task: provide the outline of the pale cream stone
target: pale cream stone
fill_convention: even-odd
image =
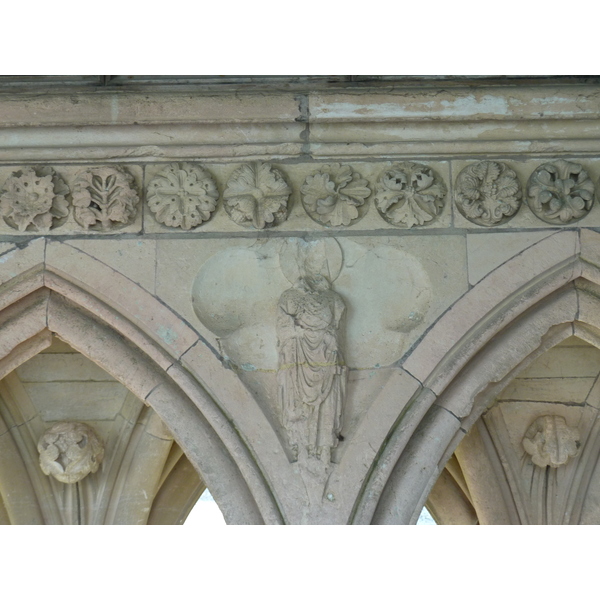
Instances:
[[[473,233],[466,236],[467,242],[469,284],[476,285],[482,278],[514,256],[543,239],[549,236],[554,232],[546,230],[537,232],[494,233],[486,230],[480,234]]]
[[[102,262],[125,276],[151,293],[155,293],[156,256],[156,240],[142,238],[133,240],[127,239],[114,240],[110,239],[103,240],[93,239],[71,239],[66,243],[78,249]]]

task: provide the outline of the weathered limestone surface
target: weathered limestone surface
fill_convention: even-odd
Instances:
[[[392,83],[242,88],[55,89],[46,93],[0,88],[0,519],[7,523],[181,523],[203,490],[208,486],[229,523],[320,524],[414,523],[426,503],[439,523],[600,523],[598,426],[600,357],[600,83],[541,79],[529,81]],[[77,461],[88,462],[71,477],[55,478]]]

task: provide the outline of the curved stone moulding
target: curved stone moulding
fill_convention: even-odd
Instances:
[[[415,521],[439,472],[437,467],[450,457],[457,444],[514,375],[514,371],[536,348],[547,349],[573,334],[573,328],[584,322],[586,328],[598,330],[598,335],[589,342],[600,345],[600,323],[597,318],[597,300],[594,293],[576,293],[572,281],[579,287],[589,280],[596,290],[600,284],[600,269],[581,261],[575,244],[558,244],[559,237],[564,243],[577,232],[558,232],[531,247],[521,256],[507,262],[480,282],[432,327],[403,366],[425,386],[402,421],[402,426],[391,433],[389,442],[364,487],[354,511],[353,523],[406,523]],[[473,333],[467,338],[451,339],[439,329],[451,326],[462,310],[473,326],[463,323]],[[600,241],[598,234],[590,232],[582,246],[582,257],[596,262],[595,249]],[[482,298],[483,287],[496,290],[486,301],[477,311],[470,298]],[[435,457],[427,456],[433,447],[422,447],[432,436],[438,439]],[[521,278],[526,281],[536,280],[535,285],[523,286]],[[502,315],[493,311],[498,304],[502,304]],[[520,273],[513,271],[516,263],[521,264]],[[504,344],[513,349],[512,353],[505,353]],[[554,327],[560,328],[556,335],[551,336]],[[438,348],[431,356],[431,344]],[[440,348],[439,339],[448,340]],[[423,362],[423,352],[431,358]],[[408,457],[422,457],[417,462]]]
[[[19,288],[20,298],[13,297],[7,307],[5,300],[7,287],[0,296],[0,306],[5,306],[0,315],[4,323],[2,349],[7,355],[20,344],[47,329],[56,333],[75,349],[95,362],[153,408],[171,431],[211,489],[222,509],[228,522],[239,523],[282,522],[281,514],[266,484],[261,470],[247,453],[246,445],[228,424],[228,420],[205,389],[172,360],[155,362],[148,354],[158,354],[150,349],[156,345],[136,327],[129,329],[123,312],[119,314],[49,269],[41,279],[35,271],[29,276],[30,286],[23,280]],[[189,443],[185,431],[191,426],[206,433]],[[17,307],[27,308],[21,319],[15,320]],[[249,490],[257,485],[261,489]],[[11,338],[9,345],[6,336]]]

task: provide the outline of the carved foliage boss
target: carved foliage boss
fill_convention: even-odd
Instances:
[[[134,179],[132,175],[120,167],[95,167],[82,170],[77,175],[73,183],[73,195],[74,219],[85,229],[92,229],[107,230],[119,225],[124,226],[129,224],[134,220],[139,199],[138,195],[134,187]]]
[[[364,214],[366,207],[365,200],[372,194],[368,186],[368,182],[364,179],[349,166],[337,164],[323,166],[316,174],[307,177],[302,188],[302,200],[305,210],[315,221],[328,226],[347,226],[359,219]]]
[[[508,221],[514,216],[521,206],[522,196],[521,188],[516,173],[505,164],[493,161],[483,161],[468,166],[461,171],[457,178],[455,195],[457,208],[465,218],[474,223],[485,226],[494,226]]]
[[[11,227],[20,231],[48,231],[51,227],[60,225],[68,217],[69,207],[67,196],[70,190],[63,179],[50,167],[37,168],[27,167],[12,174],[5,183],[0,199],[0,211],[6,223]]]
[[[280,171],[265,163],[244,164],[234,172],[229,179],[224,193],[225,209],[233,221],[242,226],[258,229],[275,226],[286,220],[288,211],[288,200],[292,190],[285,180]]]
[[[40,466],[45,475],[51,475],[60,482],[69,484],[76,483],[84,478],[89,474],[97,471],[104,457],[104,446],[94,430],[84,423],[72,422],[59,422],[48,429],[39,440],[37,448],[40,454]]]
[[[409,162],[394,165],[380,176],[377,183],[376,193],[374,198],[378,210],[382,217],[389,223],[396,226],[408,228],[422,225],[434,219],[442,211],[447,190],[442,178],[432,169],[425,165]]]
[[[556,468],[567,463],[570,458],[578,455],[580,434],[577,428],[570,427],[563,417],[555,415],[544,415],[535,420],[528,429],[523,440],[523,447],[530,456],[533,463],[540,467],[548,467]]]
[[[218,190],[215,182],[209,173],[201,167],[186,163],[182,164],[175,163],[170,165],[155,176],[150,183],[148,189],[148,204],[157,221],[171,227],[179,227],[185,230],[193,228],[210,219],[215,209],[218,198]]]
[[[541,219],[552,224],[563,224],[579,220],[588,214],[592,207],[594,199],[594,185],[584,168],[578,164],[563,160],[558,160],[552,163],[546,163],[537,168],[531,176],[528,183],[528,203],[532,211]]]

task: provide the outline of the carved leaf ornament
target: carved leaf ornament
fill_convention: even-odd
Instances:
[[[148,204],[158,222],[170,227],[178,227],[188,230],[209,220],[216,207],[218,196],[217,186],[211,175],[201,167],[185,163],[181,164],[174,163],[156,175],[150,183],[148,189]]]
[[[509,221],[519,210],[522,200],[522,192],[516,173],[505,164],[493,161],[483,161],[468,166],[461,171],[456,180],[456,205],[461,214],[471,222],[484,226],[495,226]]]
[[[546,222],[553,224],[563,224],[579,220],[587,215],[591,209],[594,201],[594,185],[582,165],[563,160],[558,160],[552,163],[546,163],[537,168],[531,176],[528,183],[528,204],[536,216]]]
[[[347,226],[356,221],[362,216],[358,209],[365,205],[365,201],[371,194],[367,181],[349,167],[336,164],[323,166],[316,174],[307,177],[302,188],[302,201],[306,211],[315,221],[327,226]]]
[[[579,441],[580,437],[578,429],[568,426],[564,418],[556,415],[547,415],[537,418],[528,429],[523,440],[523,447],[531,457],[532,462],[539,467],[548,467],[556,468],[567,463],[571,457],[576,456],[579,450]]]
[[[40,455],[40,466],[44,474],[52,476],[60,482],[70,484],[79,482],[88,475],[97,471],[104,457],[104,445],[93,429],[84,423],[72,422],[59,422],[48,429],[39,440],[37,448]]]
[[[74,219],[86,230],[91,229],[109,230],[119,225],[124,226],[130,224],[135,217],[139,197],[134,187],[134,179],[131,174],[118,167],[96,167],[83,170],[78,173],[73,184]]]
[[[244,164],[234,172],[229,179],[224,194],[225,208],[231,219],[241,226],[259,229],[275,226],[286,220],[288,209],[288,200],[292,190],[285,180],[280,171],[265,163]]]
[[[68,217],[69,207],[67,196],[70,190],[63,179],[50,167],[38,168],[27,167],[22,170],[13,173],[6,181],[0,197],[0,211],[7,225],[22,232],[27,231],[48,231],[51,227],[60,225]]]
[[[396,226],[408,228],[422,225],[433,220],[443,209],[447,189],[441,177],[432,169],[425,165],[409,162],[394,165],[380,176],[378,180],[374,199],[378,210],[382,217],[389,223]]]

